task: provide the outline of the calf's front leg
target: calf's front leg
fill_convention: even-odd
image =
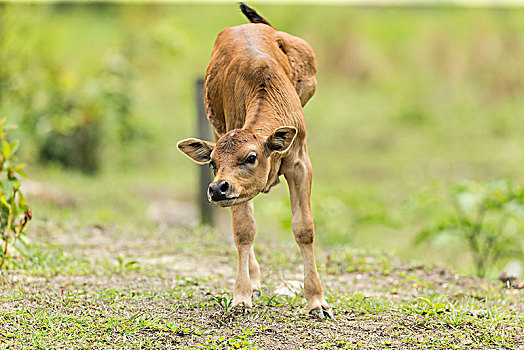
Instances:
[[[317,317],[322,318],[327,317],[333,319],[333,314],[324,298],[322,286],[316,266],[313,243],[314,239],[314,223],[310,203],[312,172],[312,167],[305,147],[296,161],[286,169],[284,174],[289,186],[292,214],[292,228],[295,239],[301,251],[304,265],[304,292],[310,313]]]
[[[251,201],[237,205],[231,207],[232,213],[233,233],[238,255],[238,265],[237,276],[235,281],[232,307],[243,305],[249,308],[253,307],[251,299],[252,293],[260,295],[260,274],[259,265],[255,257],[254,251],[252,246],[254,239],[256,227],[254,217],[253,203]]]

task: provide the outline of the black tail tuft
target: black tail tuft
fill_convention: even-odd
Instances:
[[[240,2],[239,4],[242,12],[249,20],[252,23],[260,23],[265,24],[271,26],[271,24],[254,10],[248,6],[243,2]]]

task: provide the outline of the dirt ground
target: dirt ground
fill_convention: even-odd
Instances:
[[[317,320],[308,314],[300,290],[287,289],[288,296],[274,293],[301,281],[302,271],[298,250],[292,242],[277,244],[259,236],[256,248],[263,274],[263,294],[251,311],[230,308],[232,285],[234,281],[236,256],[229,234],[200,227],[182,228],[176,226],[130,227],[65,225],[55,226],[45,222],[36,222],[34,242],[47,242],[44,256],[35,256],[32,264],[13,268],[2,275],[0,313],[1,317],[0,348],[10,349],[27,348],[129,349],[142,348],[173,349],[310,349],[327,348],[376,349],[380,348],[419,349],[434,348],[523,349],[523,290],[502,288],[499,284],[456,274],[443,267],[404,262],[383,254],[369,254],[356,250],[318,249],[318,266],[337,320]]]

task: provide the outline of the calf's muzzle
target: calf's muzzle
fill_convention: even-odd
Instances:
[[[230,187],[229,183],[226,181],[222,181],[217,184],[212,182],[209,186],[208,191],[211,201],[219,201],[229,199],[227,196],[228,191]]]

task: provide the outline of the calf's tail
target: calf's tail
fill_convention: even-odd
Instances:
[[[266,19],[261,16],[254,10],[248,6],[243,2],[240,2],[239,4],[242,12],[248,19],[251,23],[260,23],[265,24],[271,26],[271,25]]]

